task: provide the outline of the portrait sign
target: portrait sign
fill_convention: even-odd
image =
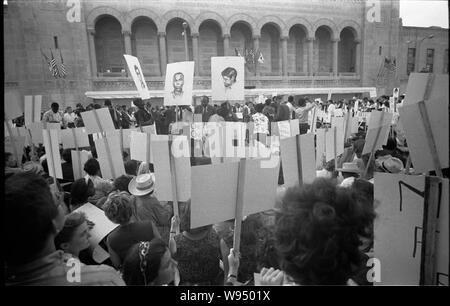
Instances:
[[[124,55],[124,56],[128,66],[130,72],[140,96],[143,99],[150,99],[150,94],[146,83],[144,77],[138,58],[130,55]]]
[[[243,57],[235,56],[229,57],[211,57],[211,65],[212,101],[244,101],[244,61]]]
[[[175,63],[167,64],[165,84],[164,105],[191,105],[192,103],[193,80],[194,76],[194,61],[188,62],[179,62]]]

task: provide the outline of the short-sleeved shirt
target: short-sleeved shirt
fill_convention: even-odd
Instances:
[[[108,243],[111,248],[119,257],[122,262],[125,258],[130,248],[135,244],[141,241],[151,241],[155,236],[153,230],[152,221],[143,221],[139,222],[134,222],[124,225],[118,227],[108,235]]]

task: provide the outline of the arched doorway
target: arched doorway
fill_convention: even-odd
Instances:
[[[159,58],[159,48],[157,32],[157,28],[154,22],[150,19],[146,17],[139,17],[133,22],[131,30],[132,30],[131,40],[132,50],[132,54],[138,58],[140,62],[144,75],[153,76],[161,76],[161,70]]]
[[[215,21],[211,20],[206,20],[200,25],[199,30],[199,63],[195,64],[200,66],[198,67],[200,76],[211,76],[211,57],[220,56],[224,56],[224,49],[222,36],[222,32],[220,27]]]
[[[126,64],[123,55],[125,52],[124,42],[123,38],[121,25],[117,19],[111,16],[107,15],[98,20],[95,25],[95,48],[97,63],[97,71],[101,74],[107,76],[119,76],[125,73],[125,68]]]

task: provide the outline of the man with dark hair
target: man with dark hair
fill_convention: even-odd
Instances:
[[[210,105],[209,104],[209,98],[206,96],[202,96],[201,101],[201,105],[198,105],[195,109],[194,113],[197,114],[202,114],[202,122],[208,122],[209,118],[215,113],[214,108]]]
[[[177,99],[181,99],[183,95],[184,75],[182,72],[178,72],[173,75],[173,90],[171,93],[174,100]]]
[[[228,67],[224,69],[221,74],[223,79],[224,85],[226,89],[231,89],[233,84],[237,83],[236,82],[237,75],[237,71],[236,69],[231,67]]]
[[[141,98],[138,98],[133,100],[133,104],[139,109],[134,113],[136,121],[136,122],[138,126],[146,126],[151,125],[155,122],[154,121],[151,115],[145,108],[144,102],[143,102]]]
[[[47,123],[60,123],[62,128],[63,127],[65,126],[63,113],[59,110],[59,104],[55,102],[54,101],[51,105],[51,109],[44,113],[42,120],[42,122]]]
[[[4,227],[7,231],[4,242],[7,247],[5,251],[6,273],[6,286],[35,285],[124,285],[123,281],[112,267],[103,265],[95,266],[81,265],[78,259],[74,259],[71,265],[66,264],[63,250],[56,251],[54,240],[59,231],[63,228],[65,219],[60,195],[52,194],[48,184],[42,176],[31,172],[25,172],[10,177],[5,183],[5,195],[4,206],[5,212],[8,217],[4,219]]]
[[[110,113],[115,129],[120,129],[121,115],[112,105],[112,104],[111,100],[107,100],[109,99],[105,100],[104,105],[106,107],[108,107]]]
[[[276,101],[277,106],[276,110],[277,110],[275,118],[276,121],[281,121],[290,120],[291,118],[291,113],[290,109],[287,104],[287,103],[282,101],[282,96],[277,96]]]

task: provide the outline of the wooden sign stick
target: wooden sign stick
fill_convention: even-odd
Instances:
[[[374,153],[379,137],[381,133],[383,120],[384,118],[384,112],[381,112],[381,114],[379,124],[379,128],[378,128],[374,143],[371,149],[371,151],[369,159],[364,171],[363,176],[363,178],[367,178],[368,170],[372,161],[374,157]]]
[[[81,163],[81,152],[79,150],[77,139],[75,131],[75,129],[70,129],[72,130],[72,134],[74,138],[74,141],[75,149],[77,153],[78,159],[78,168],[81,175],[83,170]]]
[[[53,186],[55,192],[57,192],[58,191],[56,173],[56,169],[54,161],[53,151],[51,134],[50,129],[44,129],[45,133],[47,133],[48,137],[49,147],[48,153],[46,149],[46,151],[47,163],[51,163],[52,167],[51,168],[49,164],[48,166],[48,170],[53,169],[52,173],[51,174],[49,173],[53,178],[53,182],[52,186]]]
[[[169,150],[170,168],[171,180],[172,190],[172,194],[173,206],[174,216],[179,217],[179,211],[178,198],[177,191],[176,174],[175,159],[172,153],[172,146],[173,142],[169,140]],[[180,233],[180,229],[179,224],[175,230],[177,235]]]
[[[236,199],[235,222],[233,242],[233,248],[235,252],[239,252],[240,248],[241,228],[243,216],[243,207],[244,189],[245,177],[246,159],[241,157],[239,164],[238,177],[237,185],[238,184]]]
[[[301,153],[301,149],[300,145],[301,145],[300,139],[300,135],[296,135],[296,143],[297,155],[298,171],[299,185],[301,185],[303,184],[302,175],[302,164]]]
[[[436,285],[437,280],[435,276],[436,274],[436,240],[437,220],[435,217],[437,214],[438,204],[440,200],[439,197],[439,185],[441,181],[438,177],[426,176],[425,181],[424,212],[422,238],[421,260],[420,271],[420,278],[419,285]]]
[[[338,168],[337,155],[337,127],[335,126],[332,131],[334,135],[333,136],[334,155],[335,167],[336,170]]]
[[[431,152],[433,162],[437,177],[443,177],[443,175],[440,162],[439,160],[439,156],[436,148],[436,144],[433,135],[429,118],[424,101],[419,101],[418,103],[419,109],[426,134],[427,138],[428,146]]]
[[[121,126],[120,128],[119,134],[120,140],[120,145],[122,157],[123,157],[124,148],[123,143],[123,130]]]

